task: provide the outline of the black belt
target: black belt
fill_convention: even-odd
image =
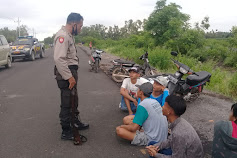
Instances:
[[[69,65],[68,68],[74,70],[78,70],[78,65]]]

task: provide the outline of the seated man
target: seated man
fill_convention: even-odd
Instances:
[[[120,94],[122,95],[121,101],[119,107],[123,110],[125,110],[129,112],[129,115],[132,115],[134,110],[135,112],[136,110],[137,102],[137,98],[136,94],[138,89],[135,85],[140,85],[143,83],[148,82],[147,80],[143,78],[139,78],[140,76],[139,72],[139,68],[135,67],[133,67],[129,70],[129,74],[130,78],[125,78],[123,82],[120,90]]]
[[[187,121],[180,117],[186,110],[186,104],[183,98],[173,95],[169,95],[171,96],[168,96],[162,110],[163,113],[167,118],[170,123],[171,134],[166,141],[159,143],[152,145],[150,145],[146,147],[150,156],[157,158],[169,158],[173,157],[178,158],[203,158],[204,155],[203,150],[202,144],[199,137],[194,129]],[[167,152],[167,150],[168,149],[171,151]],[[163,150],[166,149],[166,151]]]
[[[122,138],[129,140],[134,145],[146,145],[151,141],[161,142],[167,139],[168,131],[168,125],[167,120],[164,115],[163,117],[162,110],[162,109],[160,105],[156,100],[149,98],[147,98],[151,95],[153,88],[153,87],[151,83],[147,82],[139,86],[137,84],[138,90],[137,95],[140,99],[141,97],[141,102],[138,106],[137,111],[131,124],[125,124],[117,127],[116,130],[117,135]],[[128,116],[132,116],[134,115],[130,115]]]
[[[169,95],[169,92],[167,88],[166,88],[168,84],[167,78],[166,80],[163,76],[159,76],[155,78],[154,77],[153,90],[153,91],[151,95],[150,94],[150,98],[154,99],[158,101],[162,107],[163,107],[163,106],[165,102],[166,97]],[[138,99],[138,104],[140,103],[140,99]]]
[[[222,158],[237,157],[237,103],[236,103],[232,105],[230,114],[229,121],[219,121],[215,124],[214,129],[214,135],[213,146],[212,157],[215,158]]]

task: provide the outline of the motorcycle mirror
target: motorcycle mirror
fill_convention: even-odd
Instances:
[[[172,51],[171,54],[173,56],[177,56],[179,54],[176,52]]]

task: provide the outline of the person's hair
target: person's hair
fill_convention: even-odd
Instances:
[[[70,23],[76,22],[76,23],[81,21],[82,19],[83,21],[83,17],[78,13],[70,13],[67,18],[67,24],[72,24]]]
[[[237,117],[237,103],[236,103],[232,105],[231,110],[233,111],[233,115],[236,119]]]
[[[181,116],[186,110],[186,105],[185,101],[182,97],[174,95],[169,95],[171,96],[167,96],[165,102],[167,102],[170,107],[174,110],[176,116]]]
[[[144,93],[143,91],[144,96],[146,97],[150,97],[151,93]]]

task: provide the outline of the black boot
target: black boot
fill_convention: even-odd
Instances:
[[[73,140],[74,139],[72,129],[68,128],[67,129],[63,129],[61,136],[61,139],[66,140]]]
[[[77,119],[75,121],[75,127],[79,130],[84,130],[89,128],[89,124],[85,123],[83,123]]]

